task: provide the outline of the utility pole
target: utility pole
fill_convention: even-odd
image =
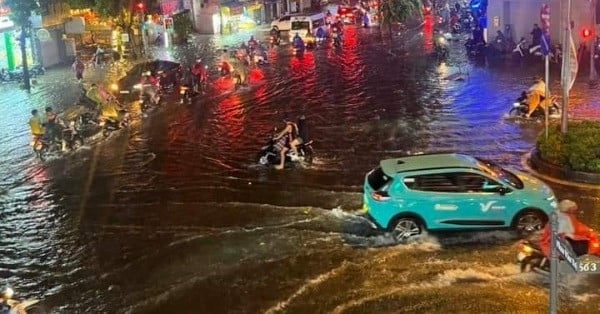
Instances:
[[[568,117],[569,92],[571,79],[570,66],[572,50],[570,38],[571,36],[571,0],[567,1],[565,28],[562,48],[563,46],[562,73],[562,105],[561,128],[561,133],[565,135],[567,131]]]

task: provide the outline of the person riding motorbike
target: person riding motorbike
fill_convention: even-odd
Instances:
[[[253,35],[252,35],[248,41],[248,48],[251,52],[252,51],[256,49],[258,45],[258,41],[255,39]]]
[[[30,127],[31,137],[32,135],[32,143],[35,143],[38,139],[42,139],[44,136],[44,129],[43,125],[42,120],[39,115],[39,113],[37,109],[35,109],[31,111],[31,116],[28,123]]]
[[[594,230],[578,220],[576,214],[578,206],[575,202],[565,199],[560,202],[557,208],[558,220],[558,227],[557,234],[569,242],[572,248],[574,253],[578,256],[584,255],[588,253],[589,240],[595,236]],[[550,225],[548,222],[543,230],[539,245],[542,251],[546,257],[550,257],[551,235]]]
[[[529,112],[524,116],[528,119],[535,110],[536,110],[539,105],[545,105],[545,99],[546,85],[542,78],[537,75],[534,79],[534,84],[529,88],[528,93],[528,98],[527,102],[529,107]]]
[[[295,35],[293,38],[292,43],[293,47],[299,51],[304,51],[305,47],[304,41],[303,40],[299,35],[299,33],[295,33]]]
[[[0,314],[27,314],[26,309],[19,303],[12,300],[13,294],[13,290],[5,286],[0,293]]]
[[[238,84],[243,86],[247,85],[247,80],[249,71],[248,66],[249,68],[249,61],[247,55],[237,55],[233,58],[231,62],[233,70],[232,75],[233,77],[238,79]]]
[[[280,36],[279,30],[275,27],[274,27],[270,30],[271,42],[273,44],[279,44]]]
[[[325,39],[326,33],[323,27],[319,27],[316,32],[316,34],[317,42],[321,43]]]
[[[227,49],[223,49],[221,54],[219,57],[219,62],[221,70],[221,74],[222,76],[230,74],[232,69],[230,61],[230,55]]]
[[[159,81],[150,71],[146,71],[143,75],[140,81],[141,89],[141,95],[149,95],[150,99],[154,104],[158,104],[160,97],[158,92],[159,90]]]
[[[274,138],[276,141],[286,136],[288,145],[280,150],[280,164],[275,166],[276,169],[280,170],[284,168],[286,159],[286,154],[290,149],[297,157],[298,153],[298,146],[303,144],[307,140],[308,134],[305,122],[305,117],[301,116],[296,124],[295,122],[285,119],[284,120],[286,125],[282,131],[277,135]]]
[[[61,140],[61,127],[58,123],[56,114],[51,107],[45,107],[45,121],[43,125],[45,129],[45,133],[47,138],[51,140]]]
[[[194,90],[196,93],[200,91],[199,87],[203,85],[207,80],[207,73],[206,68],[203,64],[201,59],[198,59],[194,65],[191,69],[191,74],[192,74],[194,78],[193,82]]]

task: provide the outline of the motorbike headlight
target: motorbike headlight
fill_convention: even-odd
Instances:
[[[3,292],[3,297],[7,299],[11,299],[13,297],[14,293],[13,289],[9,287],[6,287]]]
[[[520,107],[521,104],[519,102],[515,102],[514,104],[513,102],[513,107]]]
[[[142,88],[142,84],[136,84],[132,86],[134,87],[132,88],[139,90],[143,89]]]

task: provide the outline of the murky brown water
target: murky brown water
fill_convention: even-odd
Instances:
[[[367,222],[353,214],[361,207],[363,176],[383,158],[409,153],[453,150],[485,157],[508,167],[521,169],[520,158],[531,149],[540,125],[503,119],[515,97],[524,89],[535,71],[509,67],[491,70],[472,66],[464,58],[461,42],[456,44],[447,64],[439,64],[421,55],[431,46],[422,40],[429,36],[412,33],[406,38],[414,52],[404,57],[392,57],[387,46],[379,42],[378,30],[347,27],[344,46],[337,50],[326,47],[308,53],[301,59],[292,57],[289,45],[270,50],[271,64],[261,69],[262,81],[254,74],[250,89],[232,94],[225,83],[217,83],[207,97],[185,107],[174,103],[145,119],[137,118],[131,129],[74,155],[40,164],[28,153],[26,125],[30,107],[41,102],[70,103],[59,90],[71,86],[67,81],[44,89],[38,98],[16,92],[8,86],[0,87],[14,93],[13,101],[2,101],[1,132],[0,277],[26,296],[40,297],[58,313],[138,312],[163,313],[290,312],[294,313],[453,312],[546,312],[547,299],[542,277],[519,274],[514,259],[516,238],[509,232],[453,234],[409,245],[394,245],[388,236],[371,230]],[[306,115],[317,155],[311,168],[276,171],[257,167],[254,158],[272,128],[284,118]],[[566,312],[597,311],[598,290],[597,277],[572,279],[563,295]],[[201,37],[194,46],[156,54],[190,63],[200,55],[207,61],[213,57],[226,39]],[[600,204],[600,192],[553,186],[558,196],[576,199],[585,210],[585,219],[600,228],[600,218],[595,210]],[[595,103],[573,109],[576,117],[598,117],[598,107]],[[576,85],[573,103],[596,99],[583,85]],[[462,70],[464,80],[444,79]],[[22,108],[11,108],[17,98]]]

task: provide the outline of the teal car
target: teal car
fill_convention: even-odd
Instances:
[[[395,237],[402,239],[418,235],[425,231],[494,229],[511,228],[521,232],[533,232],[543,228],[550,214],[557,207],[556,199],[551,188],[539,180],[523,173],[508,171],[491,162],[463,154],[446,154],[419,155],[383,160],[378,167],[367,173],[364,184],[363,209],[368,217],[378,228],[392,231]]]

